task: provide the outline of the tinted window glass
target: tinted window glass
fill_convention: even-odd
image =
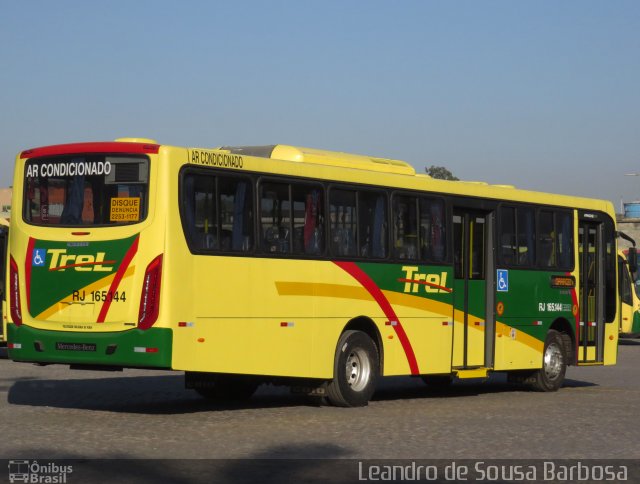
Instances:
[[[247,252],[253,248],[253,229],[252,188],[251,179],[238,177],[215,176],[189,172],[184,175],[182,189],[182,207],[183,223],[186,237],[191,248],[197,250],[204,250],[234,252]]]
[[[525,207],[501,207],[499,217],[500,221],[499,244],[499,254],[501,263],[508,266],[533,267],[536,263],[536,233],[535,212],[533,208]]]
[[[146,219],[149,187],[149,161],[146,157],[91,155],[75,155],[71,157],[61,157],[29,160],[25,167],[24,219],[27,223],[52,226],[69,226],[88,227],[98,225],[112,225],[136,223]]]
[[[334,255],[343,256],[353,256],[357,255],[356,222],[357,222],[356,209],[356,192],[347,190],[336,189],[332,189],[330,193],[330,229],[331,251]]]
[[[260,206],[261,244],[264,251],[270,253],[277,253],[288,254],[291,250],[291,208],[289,192],[289,185],[284,183],[265,183],[261,185]]]
[[[446,221],[444,200],[421,198],[419,203],[420,221],[420,230],[419,234],[420,246],[420,254],[422,259],[437,262],[443,262],[446,258]]]
[[[362,191],[358,193],[358,206],[359,210],[358,219],[359,220],[358,231],[359,254],[361,257],[378,258],[383,258],[387,256],[387,224],[386,197],[382,193]]]
[[[573,247],[573,217],[571,213],[563,212],[556,212],[556,229],[558,234],[557,238],[558,256],[558,268],[566,270],[571,270],[573,267],[574,254]]]
[[[324,248],[325,244],[324,239],[325,235],[324,224],[324,197],[322,188],[314,185],[294,184],[292,187],[293,207],[294,217],[293,222],[294,226],[293,233],[294,238],[293,243],[293,252],[297,254],[318,255],[324,253]]]
[[[557,259],[556,254],[556,244],[555,229],[554,212],[542,210],[539,216],[538,238],[539,244],[539,265],[544,268],[555,267]]]
[[[260,208],[261,212],[260,225],[263,251],[270,253],[317,255],[324,253],[324,216],[323,193],[322,188],[316,185],[280,183],[269,183],[261,184]]]
[[[522,207],[518,207],[516,211],[518,258],[518,265],[525,266],[532,266],[535,262],[535,225],[534,210],[529,208]]]
[[[517,259],[518,250],[516,238],[515,208],[509,207],[502,207],[500,210],[500,218],[499,253],[502,264],[509,265],[517,264],[518,257]]]
[[[572,218],[570,213],[553,210],[540,210],[538,220],[538,247],[539,253],[538,262],[538,266],[544,268],[556,268],[562,270],[570,270],[573,265],[573,253]]]
[[[404,196],[394,196],[393,201],[392,227],[393,235],[393,257],[400,259],[415,260],[419,259],[418,217],[418,201],[416,197]]]
[[[425,260],[437,262],[445,261],[446,255],[446,234],[445,209],[443,200],[419,197],[396,195],[393,199],[393,211],[392,216],[393,228],[393,257],[400,259],[415,260]]]

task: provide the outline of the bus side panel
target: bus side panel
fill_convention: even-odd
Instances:
[[[618,331],[618,325],[614,323],[605,324],[604,347],[604,354],[603,365],[615,365],[617,361],[619,332]]]
[[[330,262],[296,261],[277,259],[249,259],[241,257],[194,256],[191,278],[197,282],[189,303],[182,306],[194,308],[191,325],[177,328],[175,335],[174,368],[195,371],[328,378],[333,377],[333,358],[336,343],[352,309],[353,301],[339,296],[336,284],[325,282],[329,278],[323,274],[333,270],[340,276]],[[349,283],[348,276],[342,275],[344,282]]]
[[[193,294],[193,320],[191,325],[176,328],[173,367],[185,370],[321,378],[332,378],[336,344],[345,326],[354,319],[363,317],[374,322],[383,344],[384,360],[383,375],[395,375],[418,373],[445,373],[450,371],[451,317],[450,292],[442,290],[441,301],[430,299],[424,285],[418,284],[414,295],[412,284],[405,283],[406,274],[399,265],[338,263],[327,261],[307,261],[265,258],[249,260],[237,257],[195,256],[191,276],[199,284]]]
[[[571,328],[575,326],[574,306],[571,292],[573,288],[555,288],[551,286],[552,275],[564,275],[558,272],[515,270],[508,270],[509,285],[507,291],[496,291],[496,347],[495,370],[535,369],[541,367],[545,339],[548,331],[553,323],[559,320],[565,320]]]
[[[370,280],[370,286],[364,285],[370,296],[376,299],[379,309],[385,316],[381,334],[384,347],[384,375],[429,374],[450,373],[453,335],[453,296],[451,286],[453,279],[451,267],[436,265],[426,265],[407,262],[403,264],[357,264],[358,269],[366,276],[360,280]],[[379,295],[375,288],[381,289]]]

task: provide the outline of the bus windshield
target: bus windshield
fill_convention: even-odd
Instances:
[[[105,225],[116,225],[137,223],[145,219],[147,212],[149,161],[145,156],[129,156],[93,155],[30,159],[25,165],[24,203],[24,221],[33,225],[86,227]]]

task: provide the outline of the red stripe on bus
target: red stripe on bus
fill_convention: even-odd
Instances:
[[[416,358],[410,342],[396,314],[391,305],[380,289],[370,277],[353,262],[346,262],[334,261],[334,263],[358,281],[369,293],[374,299],[389,320],[398,322],[393,327],[400,341],[404,351],[412,374],[416,375],[419,374],[419,370]]]
[[[114,295],[124,275],[137,251],[138,248],[139,234],[135,239],[125,255],[121,264],[109,288],[109,293]],[[103,304],[97,320],[98,323],[103,323],[112,301],[112,299],[107,299]]]
[[[25,277],[27,304],[27,308],[30,315],[30,303],[31,281],[32,264],[33,256],[33,252],[35,244],[35,239],[32,237],[30,237],[28,243],[27,250],[27,254],[25,260]]]

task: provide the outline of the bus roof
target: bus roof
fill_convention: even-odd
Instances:
[[[253,146],[224,146],[213,148],[197,149],[212,152],[219,152],[251,158],[269,159],[276,163],[280,162],[293,163],[302,170],[292,170],[307,177],[306,167],[315,166],[332,170],[347,169],[358,170],[360,174],[347,177],[352,181],[377,184],[381,183],[398,187],[403,186],[410,189],[419,189],[456,195],[522,202],[545,203],[551,205],[577,207],[589,210],[600,210],[614,214],[613,206],[610,201],[566,195],[518,189],[511,185],[496,184],[474,181],[451,181],[432,178],[425,173],[416,173],[415,168],[405,161],[333,151],[279,144]],[[90,142],[54,145],[25,150],[19,155],[20,159],[84,153],[113,153],[158,154],[161,147],[180,149],[176,146],[162,145],[153,140],[144,138],[121,138],[111,142]],[[382,182],[379,176],[384,174],[404,175],[403,181],[395,183],[388,179]],[[336,175],[323,170],[322,178],[332,179]],[[197,148],[185,148],[191,152]],[[291,174],[291,166],[286,171]]]
[[[233,154],[237,154],[288,161],[359,169],[389,173],[393,173],[409,175],[415,175],[415,169],[409,163],[399,160],[381,158],[310,148],[278,144],[276,145],[254,146],[224,146],[220,148]]]

